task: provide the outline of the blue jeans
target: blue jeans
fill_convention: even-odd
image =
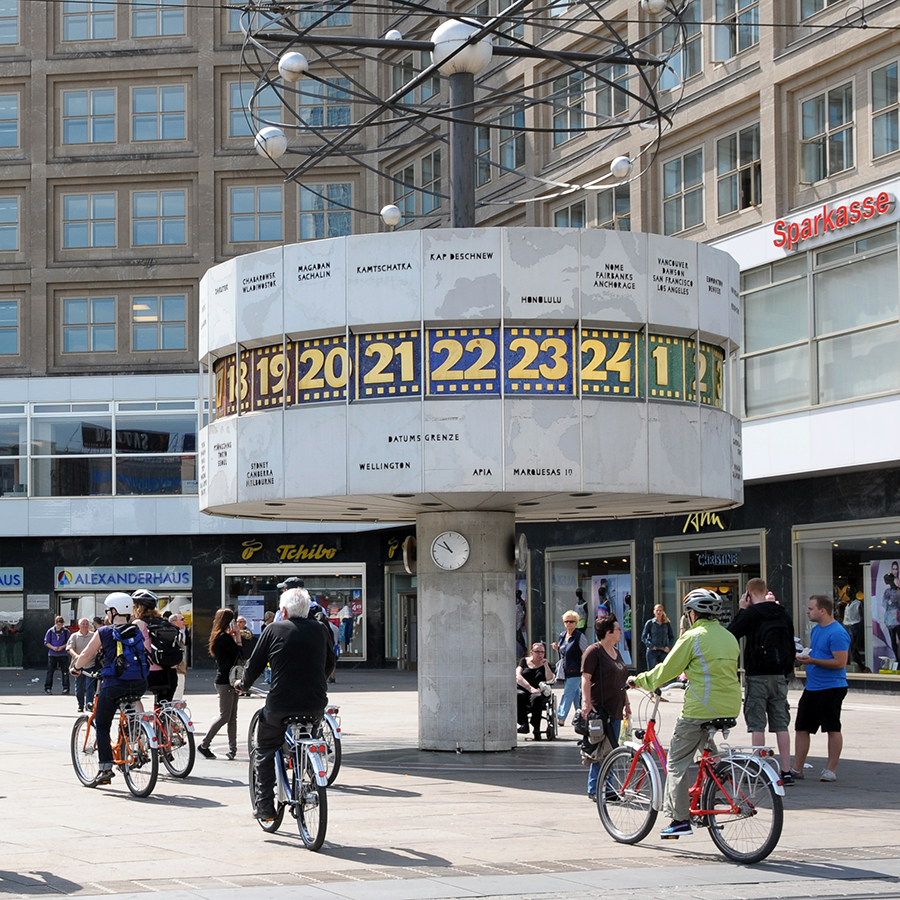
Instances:
[[[587,794],[596,794],[600,768],[600,763],[593,763],[589,768]],[[611,729],[618,743],[622,720],[611,719],[610,721]]]
[[[574,705],[577,710],[581,705],[582,697],[580,688],[581,682],[581,676],[573,676],[565,679],[563,692],[558,707],[558,717],[560,721],[565,721],[570,707]]]
[[[77,702],[79,709],[90,708],[93,704],[96,687],[97,682],[92,673],[88,671],[82,671],[80,675],[75,676],[75,691]]]

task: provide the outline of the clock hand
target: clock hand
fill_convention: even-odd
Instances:
[[[453,551],[451,547],[445,542],[441,542],[440,546],[444,547],[448,552],[453,553]]]

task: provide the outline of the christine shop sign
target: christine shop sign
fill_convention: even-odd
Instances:
[[[896,197],[886,192],[881,192],[876,195],[833,207],[823,206],[822,211],[799,221],[789,222],[780,219],[773,225],[774,247],[784,247],[789,250],[795,248],[801,241],[824,235],[829,232],[838,232],[845,228],[887,213],[894,207]]]

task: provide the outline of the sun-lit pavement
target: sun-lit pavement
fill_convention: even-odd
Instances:
[[[788,790],[784,832],[778,848],[765,864],[745,868],[725,862],[705,833],[662,844],[654,832],[636,847],[616,844],[607,836],[585,794],[586,770],[580,765],[571,728],[564,728],[557,742],[520,741],[516,752],[497,754],[449,754],[417,751],[416,675],[382,671],[341,672],[330,697],[340,705],[344,734],[344,767],[330,792],[327,841],[319,853],[306,852],[289,816],[276,835],[265,835],[251,818],[247,784],[246,729],[257,699],[240,701],[238,759],[227,762],[224,731],[212,742],[219,759],[198,759],[191,777],[183,781],[162,775],[151,799],[133,799],[119,775],[108,788],[86,789],[76,780],[70,760],[69,737],[76,714],[74,697],[42,694],[43,672],[0,672],[0,897],[46,894],[100,896],[160,893],[177,900],[200,897],[228,900],[236,892],[272,900],[518,896],[547,898],[590,896],[645,897],[900,897],[900,806],[897,786],[900,781],[900,696],[851,693],[845,706],[845,749],[836,784],[818,782],[825,738],[814,738],[808,781]],[[211,672],[191,674],[187,695],[199,735],[217,714]],[[668,738],[680,707],[678,697],[663,707],[662,735]],[[750,743],[741,726],[730,735],[732,745]]]

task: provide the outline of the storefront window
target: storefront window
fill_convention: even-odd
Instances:
[[[847,673],[876,672],[899,676],[900,646],[900,518],[798,527],[794,529],[795,570],[798,622],[802,623],[804,644],[808,646],[810,625],[805,616],[805,605],[810,596],[820,593],[832,597],[835,605],[834,615],[851,632],[851,645]]]
[[[23,667],[24,611],[24,596],[20,591],[0,590],[0,668],[19,668]],[[0,588],[17,584],[21,587],[21,570],[5,568],[0,570]]]
[[[594,620],[608,613],[615,614],[622,625],[623,637],[619,649],[627,665],[633,665],[633,623],[632,619],[633,545],[628,543],[571,548],[549,549],[546,554],[548,595],[546,617],[547,634],[544,638],[549,646],[564,629],[562,622],[563,614],[569,610],[577,611],[579,618],[579,627],[591,641],[595,640],[593,629]],[[555,650],[547,655],[553,665],[556,661]],[[532,640],[538,639],[538,635],[532,635]]]
[[[416,576],[408,574],[402,566],[392,566],[385,569],[386,584],[385,589],[386,604],[385,619],[385,659],[390,660],[397,660],[400,668],[410,668],[409,663],[417,663],[416,630],[417,621],[416,608],[417,591],[416,584]]]
[[[223,606],[228,606],[247,619],[248,626],[255,636],[260,634],[267,612],[277,613],[280,592],[276,585],[293,575],[302,579],[312,599],[320,604],[327,612],[329,620],[337,627],[342,659],[364,660],[366,656],[365,581],[364,564],[327,566],[312,564],[287,570],[283,566],[271,565],[250,566],[236,565],[223,567]]]

